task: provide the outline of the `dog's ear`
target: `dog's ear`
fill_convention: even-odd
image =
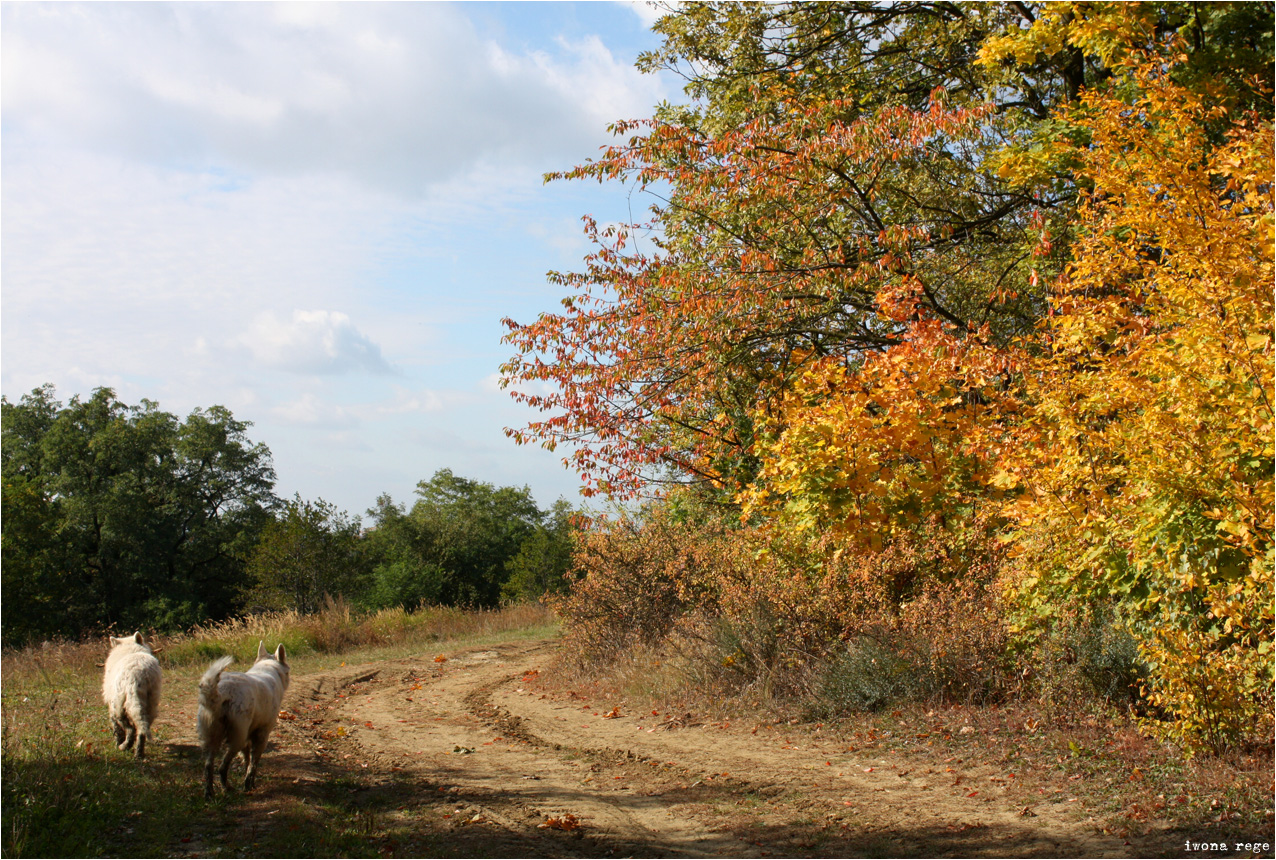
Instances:
[[[287,665],[286,653],[284,644],[280,643],[277,648],[274,657],[277,661],[284,665]]]
[[[110,647],[113,648],[121,642],[124,641],[113,636],[108,635]]]
[[[138,644],[144,644],[144,639],[140,631],[136,631],[132,639]]]
[[[264,646],[264,640],[259,640],[259,646],[256,659],[260,660],[268,656],[269,656]]]

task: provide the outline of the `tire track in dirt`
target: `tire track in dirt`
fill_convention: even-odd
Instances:
[[[517,667],[551,655],[549,643],[503,645],[459,654],[443,663],[404,660],[350,668],[347,673],[303,678],[291,732],[323,758],[368,774],[393,773],[397,792],[413,792],[437,809],[443,826],[467,831],[467,841],[487,841],[484,855],[533,853],[554,856],[623,854],[633,856],[758,856],[759,850],[742,851],[739,843],[692,818],[680,816],[641,786],[624,785],[599,791],[600,769],[594,759],[609,752],[563,747],[521,730],[521,717],[490,705],[492,692],[519,681]]]
[[[210,832],[174,845],[174,856],[203,856],[209,845],[236,844],[301,823],[351,818],[383,856],[528,857],[821,857],[909,856],[1121,857],[1140,850],[1082,823],[1064,793],[1035,801],[1028,817],[991,764],[923,764],[884,752],[848,749],[847,741],[810,728],[698,722],[691,715],[651,714],[569,693],[549,695],[535,685],[536,672],[550,668],[557,642],[541,639],[456,651],[440,662],[428,654],[294,676],[282,716],[262,763],[263,786],[235,806],[235,834]],[[192,699],[177,703],[169,744],[196,761]]]
[[[426,658],[389,661],[294,680],[296,720],[286,723],[287,743],[310,747],[319,759],[382,782],[397,799],[438,817],[429,823],[456,835],[458,852],[472,845],[476,856],[881,856],[1126,856],[1129,848],[1074,819],[1063,800],[1035,805],[1030,818],[1012,803],[990,767],[923,769],[871,753],[849,754],[843,742],[804,730],[719,724],[697,725],[662,715],[626,713],[610,704],[544,695],[528,682],[553,656],[554,642],[508,643],[459,653],[440,663]]]

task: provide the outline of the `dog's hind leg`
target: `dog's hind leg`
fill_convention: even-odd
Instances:
[[[211,799],[213,795],[213,777],[216,758],[224,739],[224,732],[221,726],[215,721],[206,718],[206,712],[201,708],[197,725],[204,765],[204,794],[206,799]]]
[[[231,747],[229,747],[222,761],[219,771],[220,779],[223,789],[229,789],[228,775],[230,766],[238,751]]]
[[[249,757],[249,748],[244,749],[247,771],[245,779],[245,790],[250,790],[255,786],[258,763],[267,741],[268,731],[258,731],[250,737],[251,753],[251,761]]]
[[[230,766],[235,758],[240,752],[244,751],[248,741],[246,734],[242,728],[233,724],[227,726],[226,738],[227,750],[220,768],[220,778],[224,789],[229,787],[228,778]]]
[[[144,688],[138,692],[140,701],[131,718],[136,728],[137,733],[136,750],[136,757],[139,761],[144,759],[146,741],[152,737],[151,723],[153,723],[156,715],[155,698],[151,691]]]
[[[111,725],[117,747],[122,750],[125,749],[125,740],[126,732],[123,723],[113,715],[111,717]]]
[[[126,714],[124,717],[125,731],[125,740],[119,748],[123,750],[128,750],[133,748],[137,735],[137,730],[130,717]]]
[[[230,787],[229,779],[231,770],[231,764],[240,753],[248,744],[248,731],[233,721],[229,721],[226,727],[226,758],[222,759],[222,788]]]
[[[211,748],[204,756],[204,780],[205,784],[204,795],[207,800],[213,798],[213,780],[214,762],[216,750]]]

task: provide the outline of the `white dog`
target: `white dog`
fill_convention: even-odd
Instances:
[[[265,748],[268,737],[276,723],[283,697],[289,682],[289,670],[283,643],[279,645],[272,657],[261,642],[256,661],[247,673],[223,673],[234,657],[222,657],[212,664],[200,681],[197,726],[205,767],[205,797],[213,797],[213,760],[224,741],[228,746],[220,768],[220,777],[223,788],[227,788],[229,767],[236,754],[242,751],[246,769],[244,789],[251,790],[254,785],[258,761]]]
[[[111,650],[105,664],[103,687],[103,698],[108,708],[113,731],[118,747],[122,750],[131,749],[136,741],[136,758],[144,759],[146,740],[153,740],[152,725],[157,716],[162,687],[162,675],[159,663],[139,631],[129,637],[120,638],[110,637]]]

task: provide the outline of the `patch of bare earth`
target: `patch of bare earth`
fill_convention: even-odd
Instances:
[[[694,716],[627,712],[608,703],[546,694],[535,682],[536,672],[549,665],[556,644],[540,640],[463,651],[437,663],[429,656],[345,667],[337,671],[293,678],[283,717],[262,764],[262,786],[237,813],[234,843],[287,848],[287,832],[326,815],[324,804],[339,793],[367,814],[355,823],[384,856],[829,856],[1119,857],[1162,852],[1099,833],[1064,796],[1027,807],[1005,785],[1004,770],[974,763],[927,767],[883,752],[850,751],[845,742],[805,728],[698,722]],[[175,853],[202,854],[209,850],[209,836],[176,834]]]

